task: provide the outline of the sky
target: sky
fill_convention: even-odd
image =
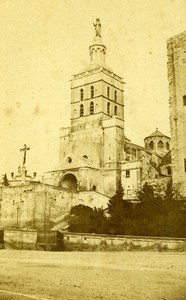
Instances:
[[[167,51],[166,47],[167,39],[185,30],[186,0],[44,0],[0,0],[0,145],[0,174],[6,173],[10,178],[10,172],[17,172],[18,165],[22,164],[23,154],[20,150],[26,143],[30,148],[27,154],[27,168],[29,173],[36,171],[39,175],[56,167],[58,163],[59,133],[59,127],[70,126],[70,83],[71,75],[82,71],[89,62],[89,45],[93,43],[94,31],[93,23],[99,17],[102,25],[102,39],[107,48],[106,63],[117,74],[123,77],[125,83],[125,135],[135,143],[143,146],[143,139],[157,128],[163,133],[170,136],[169,125],[169,120],[167,68]]]

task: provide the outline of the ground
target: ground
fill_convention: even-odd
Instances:
[[[17,300],[35,299],[86,300],[99,299],[153,300],[186,300],[186,253],[146,252],[48,252],[16,250],[0,250],[0,300],[12,299]]]

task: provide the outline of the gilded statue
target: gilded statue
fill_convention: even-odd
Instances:
[[[101,36],[101,25],[99,17],[98,19],[97,17],[95,25],[94,23],[93,23],[95,30],[96,36],[102,37]]]

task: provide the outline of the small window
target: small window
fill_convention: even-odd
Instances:
[[[107,98],[111,97],[110,96],[110,87],[107,87]]]
[[[154,148],[154,142],[152,140],[149,144],[149,149],[153,150]]]
[[[158,148],[162,148],[161,149],[165,146],[164,145],[162,141],[159,141],[158,144]]]
[[[95,97],[94,96],[94,86],[91,86],[91,98]]]
[[[128,189],[127,192],[127,196],[130,197],[131,195],[131,189]]]
[[[171,169],[171,167],[169,165],[167,168],[167,175],[171,175],[172,174]]]
[[[90,113],[91,115],[94,114],[94,103],[92,101],[90,104]]]
[[[88,159],[88,156],[87,155],[83,155],[83,158]]]
[[[110,103],[108,101],[107,106],[107,114],[110,114]]]
[[[184,95],[183,98],[183,105],[186,106],[186,95]]]
[[[80,106],[80,116],[81,118],[84,114],[84,107],[82,103]]]
[[[72,158],[70,157],[68,157],[67,160],[68,163],[71,163],[72,162]]]
[[[136,149],[132,148],[134,149],[131,149],[131,153],[134,158],[136,158]]]
[[[130,178],[130,170],[126,170],[126,178]]]
[[[84,98],[84,90],[82,89],[80,89],[80,100],[82,101]]]
[[[184,168],[186,174],[186,157],[184,160]]]
[[[92,190],[95,191],[96,190],[96,186],[94,185],[93,184]]]
[[[114,109],[114,115],[117,115],[117,106],[115,106]]]
[[[167,150],[171,149],[170,148],[170,146],[168,142],[167,141],[166,146]]]
[[[114,100],[117,101],[117,90],[115,90],[114,96]]]

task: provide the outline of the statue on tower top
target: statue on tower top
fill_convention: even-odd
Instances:
[[[101,36],[101,25],[100,20],[98,17],[96,20],[96,24],[93,23],[95,30],[96,36],[102,37]]]

